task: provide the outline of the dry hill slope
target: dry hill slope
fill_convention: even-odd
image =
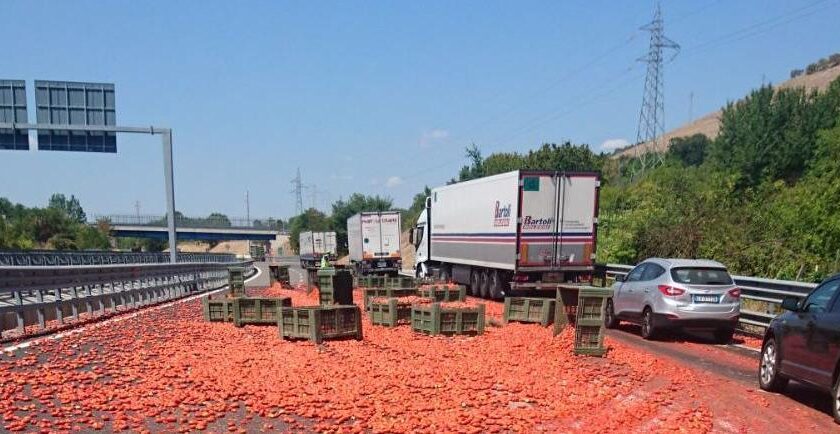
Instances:
[[[715,138],[719,134],[721,109],[695,120],[680,127],[664,134],[663,138],[660,142],[661,150],[666,150],[670,143],[671,139],[681,137],[687,137],[696,134],[703,134],[711,138]],[[803,87],[807,90],[817,90],[822,91],[826,89],[831,82],[840,76],[840,65],[825,70],[806,75],[802,75],[788,80],[775,87],[780,88],[790,88]],[[631,157],[635,155],[635,147],[630,147],[612,154],[614,158],[625,156]]]

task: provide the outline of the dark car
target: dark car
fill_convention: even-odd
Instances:
[[[772,320],[766,332],[762,347],[759,371],[759,384],[762,389],[769,391],[782,391],[790,379],[812,385],[831,394],[832,400],[832,411],[835,422],[840,423],[840,380],[838,376],[840,368],[840,298],[840,273],[825,280],[818,286],[801,302],[795,298],[785,298],[781,306],[787,311]]]

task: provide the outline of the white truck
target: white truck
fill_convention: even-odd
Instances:
[[[384,211],[380,212],[363,212],[350,217],[347,221],[347,230],[350,261],[357,274],[385,274],[396,275],[401,269],[400,237],[401,233],[401,215],[399,211]]]
[[[433,276],[467,285],[473,295],[498,299],[511,292],[557,288],[556,283],[591,281],[595,265],[600,177],[597,173],[582,173],[535,171],[514,171],[433,189],[410,237],[416,249],[416,275],[420,277]]]
[[[301,267],[309,269],[317,267],[324,256],[326,256],[328,261],[335,261],[337,251],[336,232],[305,231],[300,233],[299,238],[299,251]]]

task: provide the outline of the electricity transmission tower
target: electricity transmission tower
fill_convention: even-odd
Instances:
[[[665,149],[659,142],[663,141],[665,112],[664,107],[663,78],[664,66],[663,49],[674,50],[671,60],[678,54],[680,46],[664,35],[664,26],[660,3],[657,1],[653,20],[639,29],[650,32],[649,52],[644,56],[639,58],[638,61],[647,63],[647,70],[644,91],[637,132],[635,155],[640,165],[639,173],[663,160],[661,152]]]
[[[303,213],[303,190],[304,188],[299,167],[297,170],[297,176],[291,180],[293,187],[291,193],[295,196],[296,204],[296,215],[299,215]]]

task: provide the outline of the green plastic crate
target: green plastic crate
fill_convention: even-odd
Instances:
[[[289,265],[278,265],[274,264],[269,266],[269,270],[270,284],[272,285],[276,282],[287,285],[290,283],[289,270]]]
[[[399,276],[401,277],[384,277],[384,287],[391,288],[403,288],[416,287],[417,283],[415,278],[411,277]]]
[[[246,297],[232,299],[233,322],[236,327],[241,327],[247,324],[276,324],[278,319],[278,312],[281,307],[291,307],[291,298],[287,297],[272,298]]]
[[[361,320],[361,312],[358,306],[354,305],[350,306],[333,305],[329,306],[285,307],[281,308],[277,321],[280,337],[284,339],[306,339],[319,344],[325,340],[351,337],[359,340],[363,340],[363,334]]]
[[[368,275],[366,276],[359,276],[357,279],[356,286],[366,288],[381,288],[385,287],[385,276],[378,276]]]
[[[411,311],[411,326],[414,331],[430,335],[480,335],[484,333],[485,319],[485,305],[481,304],[471,308],[443,308],[439,302],[426,305],[413,305]]]
[[[538,323],[543,326],[547,326],[554,321],[555,307],[555,299],[519,297],[506,297],[504,308],[504,323],[512,321],[531,323]]]
[[[587,325],[577,324],[575,330],[575,337],[574,350],[575,354],[598,356],[603,356],[606,352],[606,348],[603,346],[604,334],[602,325]]]
[[[429,285],[418,288],[418,292],[421,297],[429,298],[435,301],[443,302],[456,301],[464,301],[466,298],[466,287],[462,285],[459,285],[452,287],[445,285]]]
[[[215,322],[229,322],[233,321],[233,307],[232,300],[228,299],[211,299],[205,295],[202,299],[204,318],[206,321]]]
[[[353,280],[352,275],[349,270],[338,270],[334,268],[322,268],[317,271],[318,286],[319,294],[319,304],[324,305],[348,305],[353,304],[352,294],[353,286]]]
[[[385,302],[372,300],[369,305],[369,316],[372,324],[393,327],[403,323],[411,323],[411,318],[412,306],[409,304],[401,304],[398,298],[390,298]]]
[[[363,307],[367,312],[369,309],[369,300],[374,297],[395,298],[410,296],[415,296],[418,294],[416,288],[410,287],[412,288],[365,288],[363,291]]]

